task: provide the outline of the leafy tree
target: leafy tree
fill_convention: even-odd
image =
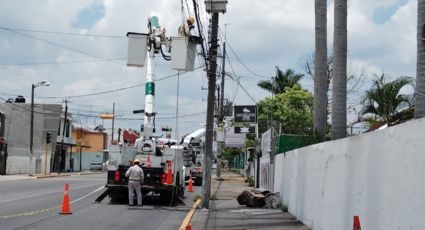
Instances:
[[[284,92],[273,97],[269,97],[257,103],[258,109],[258,117],[260,133],[266,131],[270,125],[274,125],[277,130],[276,124],[280,124],[284,133],[299,134],[313,134],[313,95],[306,90],[301,89],[300,85],[295,85],[292,87],[287,87]]]
[[[223,158],[228,161],[228,162],[232,164],[235,156],[239,155],[242,152],[240,148],[236,148],[224,147],[223,151],[222,155],[223,153]]]
[[[273,80],[265,80],[259,81],[257,85],[261,88],[270,92],[275,95],[285,92],[286,87],[290,88],[295,85],[298,85],[298,83],[304,75],[303,74],[295,73],[295,71],[291,69],[288,69],[284,72],[281,71],[277,65],[276,68],[276,75],[271,79]]]
[[[383,73],[380,77],[376,76],[376,78],[373,82],[371,89],[367,90],[363,98],[363,105],[362,114],[372,113],[377,116],[384,121],[389,123],[391,116],[395,114],[401,106],[406,106],[412,107],[412,99],[405,95],[397,95],[402,87],[408,84],[412,84],[414,80],[410,77],[403,76],[396,79],[394,81],[388,82],[385,80],[385,76]]]

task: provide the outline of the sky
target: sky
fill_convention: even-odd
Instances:
[[[91,127],[101,124],[110,129],[112,121],[99,119],[100,113],[112,112],[114,102],[116,113],[115,128],[139,130],[144,117],[131,111],[144,108],[144,88],[146,68],[126,67],[128,41],[126,37],[127,32],[147,32],[147,19],[153,14],[158,15],[160,23],[166,30],[169,37],[177,35],[177,29],[187,15],[193,15],[193,1],[161,0],[150,1],[142,0],[0,0],[0,102],[23,94],[30,102],[31,84],[46,80],[52,84],[48,87],[42,86],[35,88],[35,103],[50,103],[63,104],[64,99],[69,100],[69,109],[76,121]],[[225,82],[225,97],[237,105],[250,105],[271,95],[257,86],[258,81],[270,79],[274,74],[276,65],[283,70],[291,68],[303,74],[303,61],[314,53],[314,0],[268,0],[266,5],[264,1],[242,0],[228,0],[226,14],[220,14],[220,41],[227,40],[227,55],[226,70],[229,74]],[[416,77],[416,46],[417,0],[353,0],[348,2],[348,69],[350,73],[364,76],[364,91],[375,75],[385,73],[390,80],[402,75]],[[192,72],[178,74],[171,68],[171,64],[158,56],[156,60],[156,89],[155,108],[157,129],[166,126],[173,128],[173,136],[181,136],[202,127],[206,118],[207,80],[201,57],[196,60],[195,67],[201,67]],[[333,23],[333,1],[328,1],[328,50],[332,53]],[[195,0],[199,3],[202,29],[207,32],[209,16],[205,11],[204,1]],[[302,82],[305,88],[312,89],[312,79],[305,78]],[[348,103],[359,103],[361,90]],[[242,88],[234,81],[238,78]]]

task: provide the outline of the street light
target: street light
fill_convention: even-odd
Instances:
[[[34,90],[36,87],[43,86],[50,86],[50,83],[46,81],[42,81],[35,84],[32,84],[31,93],[31,110],[30,129],[30,165],[31,163],[29,170],[33,169],[32,168],[33,149],[33,133],[34,115]],[[32,170],[30,173],[31,174]]]

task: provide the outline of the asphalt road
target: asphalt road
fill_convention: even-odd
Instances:
[[[30,180],[0,182],[0,230],[28,229],[49,230],[65,229],[92,230],[134,229],[155,230],[178,229],[188,211],[193,203],[193,198],[196,194],[200,194],[200,187],[194,187],[195,193],[185,193],[184,204],[171,207],[167,204],[161,203],[154,197],[144,196],[144,206],[140,207],[134,206],[130,207],[125,203],[112,204],[107,197],[100,203],[93,202],[105,189],[106,174],[98,174],[94,175],[87,175],[49,178]],[[60,215],[59,211],[63,196],[65,183],[69,183],[69,192],[71,203],[71,215]]]

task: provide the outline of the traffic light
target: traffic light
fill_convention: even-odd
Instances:
[[[51,143],[52,139],[51,141],[52,137],[52,133],[51,132],[47,132],[46,135],[46,144],[47,144]]]

